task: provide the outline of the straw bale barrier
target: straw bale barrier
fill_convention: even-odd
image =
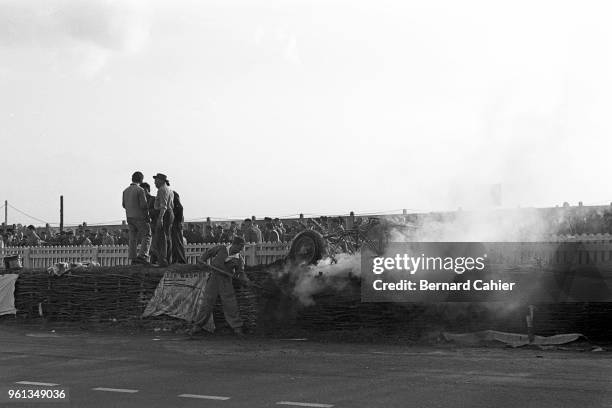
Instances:
[[[527,305],[508,307],[501,304],[463,303],[423,304],[411,303],[361,303],[359,278],[348,278],[342,286],[335,282],[312,296],[312,303],[305,305],[294,296],[291,279],[278,278],[273,265],[247,268],[249,278],[259,284],[260,288],[247,288],[234,283],[241,315],[248,330],[270,334],[313,333],[318,332],[368,333],[375,337],[381,335],[416,338],[425,333],[437,330],[464,332],[488,329],[518,332],[526,332],[525,319]],[[54,320],[81,322],[138,321],[165,271],[190,272],[205,270],[205,265],[174,265],[167,268],[134,266],[97,267],[58,277],[50,276],[45,270],[21,270],[15,288],[15,304],[19,315],[29,318],[45,317]],[[612,303],[536,304],[535,317],[535,334],[550,335],[566,332],[580,332],[595,340],[612,341]],[[225,325],[220,302],[214,312],[216,324],[221,327]],[[175,327],[184,323],[174,320]],[[155,322],[162,318],[147,318]]]
[[[166,268],[137,266],[94,267],[78,270],[59,276],[50,276],[45,270],[20,270],[15,289],[15,305],[19,314],[27,318],[33,318],[43,316],[53,320],[98,322],[140,319],[143,312],[165,272],[187,272],[206,271],[207,265],[172,265]],[[241,315],[247,327],[254,328],[257,322],[257,295],[253,289],[235,285],[236,293]],[[223,319],[219,303],[215,310],[215,321],[221,323]],[[261,274],[256,271],[248,274],[256,281],[262,281]]]

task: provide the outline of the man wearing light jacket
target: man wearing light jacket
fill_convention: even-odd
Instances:
[[[159,266],[168,266],[171,258],[172,249],[171,230],[174,220],[174,196],[173,192],[169,187],[169,181],[165,174],[159,173],[153,176],[157,189],[157,193],[154,205],[154,209],[159,211],[155,225],[155,245]]]

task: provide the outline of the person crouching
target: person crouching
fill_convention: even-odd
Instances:
[[[241,253],[246,243],[242,237],[235,237],[230,246],[218,245],[207,250],[198,260],[198,264],[205,264],[210,258],[213,269],[204,290],[203,301],[203,305],[198,319],[193,325],[190,333],[192,334],[198,331],[212,316],[218,294],[221,298],[224,315],[227,322],[233,330],[236,335],[243,336],[244,334],[242,328],[243,322],[239,314],[239,310],[232,282],[232,277],[237,278],[242,284],[247,285],[251,283],[244,271],[244,258]]]

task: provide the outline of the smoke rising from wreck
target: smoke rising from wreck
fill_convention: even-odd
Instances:
[[[349,284],[351,276],[359,277],[361,269],[361,257],[359,253],[353,254],[347,254],[343,253],[336,256],[334,263],[330,258],[322,259],[315,265],[308,266],[298,275],[293,288],[293,293],[303,306],[308,306],[314,304],[313,296],[325,290],[332,289],[337,291],[341,291]]]
[[[382,222],[389,242],[529,242],[550,240],[552,236],[571,228],[576,211],[567,208],[535,209],[522,209],[479,211],[459,211],[451,213],[426,214],[418,216],[399,216]],[[343,253],[335,255],[333,262],[330,258],[321,260],[316,265],[297,267],[285,267],[278,276],[288,276],[292,284],[292,293],[302,306],[312,306],[316,301],[316,295],[329,290],[341,291],[347,288],[353,278],[359,278],[361,271],[361,257],[359,253],[354,254]],[[516,303],[484,302],[483,306],[497,315],[504,316],[526,305]]]

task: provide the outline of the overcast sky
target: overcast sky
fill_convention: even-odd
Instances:
[[[469,196],[501,182],[504,206],[553,206],[564,202],[592,204],[612,202],[608,178],[611,173],[612,27],[607,2],[529,1],[496,2],[488,1],[204,1],[0,0],[0,121],[2,200],[42,220],[58,223],[59,194],[64,194],[66,223],[118,221],[124,218],[120,197],[134,170],[141,170],[151,185],[154,173],[165,172],[182,198],[186,218],[264,216],[386,211],[404,208],[422,211],[473,206]],[[31,223],[30,219],[9,208],[9,222]]]

